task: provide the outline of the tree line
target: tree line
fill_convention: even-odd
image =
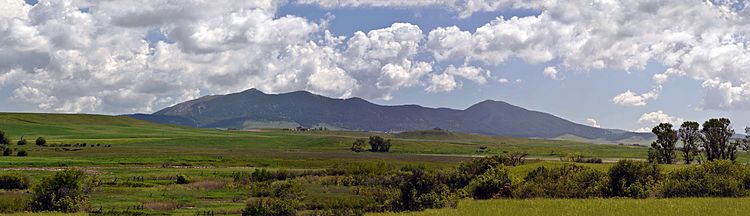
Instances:
[[[731,125],[731,121],[726,118],[714,118],[706,121],[701,125],[697,122],[689,121],[683,122],[678,129],[674,129],[672,124],[668,123],[661,123],[652,129],[652,133],[656,135],[657,139],[651,145],[648,152],[648,161],[664,164],[673,164],[677,162],[677,154],[681,154],[682,159],[687,165],[696,162],[723,160],[728,160],[735,161],[737,158],[737,150],[743,150],[747,151],[750,146],[750,137],[745,137],[745,139],[733,139],[735,132]],[[683,146],[679,148],[676,145],[678,141],[682,141]]]

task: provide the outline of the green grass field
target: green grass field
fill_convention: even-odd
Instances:
[[[441,216],[466,215],[502,215],[545,216],[549,215],[570,216],[595,216],[608,215],[615,216],[648,215],[673,216],[732,215],[747,215],[750,210],[750,198],[682,198],[678,199],[529,199],[525,200],[507,199],[478,201],[470,200],[462,200],[456,209],[447,208],[443,209],[431,209],[420,212],[400,213],[383,213],[370,215],[389,216],[395,215],[412,216],[432,215]]]
[[[573,153],[602,158],[608,161],[623,159],[645,159],[647,148],[641,147],[583,143],[571,141],[493,137],[459,133],[428,131],[397,134],[341,131],[315,131],[301,132],[280,130],[246,131],[230,131],[155,124],[130,118],[96,115],[0,113],[0,128],[13,139],[11,149],[28,151],[28,157],[9,156],[0,158],[0,172],[30,175],[35,181],[66,168],[82,169],[104,183],[90,195],[91,209],[124,211],[146,205],[142,213],[170,215],[192,215],[206,211],[231,214],[238,214],[248,199],[248,188],[232,181],[232,173],[249,173],[259,168],[274,170],[313,170],[329,168],[335,165],[348,165],[380,163],[393,166],[418,165],[434,168],[456,167],[458,163],[478,156],[515,152],[529,152],[529,163],[511,169],[514,178],[522,178],[526,173],[539,166],[561,166],[560,158]],[[444,209],[406,214],[471,215],[499,214],[516,215],[521,211],[534,215],[546,215],[556,208],[568,215],[606,215],[612,211],[634,212],[638,214],[666,211],[660,207],[686,202],[692,203],[688,213],[707,211],[708,206],[721,205],[748,209],[747,199],[698,199],[670,200],[522,200],[462,201],[457,209]],[[305,203],[345,202],[353,196],[348,187],[316,184],[326,178],[302,179],[307,196]],[[353,152],[349,149],[356,138],[364,138],[372,135],[382,136],[394,140],[390,153]],[[28,193],[0,192],[0,208],[5,199],[29,199]],[[176,175],[190,176],[192,183],[184,185],[173,184]],[[45,147],[34,145],[34,138],[44,136],[49,144]],[[584,164],[605,171],[611,164],[606,164]],[[14,144],[23,135],[30,144],[19,146]],[[60,145],[86,143],[86,147],[64,146]],[[721,210],[730,215],[737,212],[731,210]],[[680,165],[664,166],[668,170]],[[743,153],[740,160],[748,160]],[[487,147],[480,152],[480,146]],[[542,206],[535,210],[532,206]]]

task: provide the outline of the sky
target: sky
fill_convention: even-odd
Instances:
[[[0,0],[0,111],[118,114],[150,113],[175,104],[207,95],[224,94],[255,88],[268,93],[280,93],[301,90],[336,98],[360,97],[379,104],[395,105],[406,104],[463,109],[486,99],[503,101],[529,109],[547,112],[572,121],[597,127],[644,131],[661,122],[677,124],[687,120],[701,122],[714,117],[729,117],[738,131],[750,124],[750,49],[747,44],[750,31],[750,11],[743,0],[635,0],[631,1],[597,0],[532,1],[528,0],[256,0],[250,1],[216,0],[175,1],[165,0]]]

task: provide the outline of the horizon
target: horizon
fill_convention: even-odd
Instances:
[[[736,128],[750,126],[750,53],[745,36],[750,32],[744,23],[749,13],[744,3],[725,1],[602,2],[587,5],[586,1],[548,2],[503,1],[494,3],[479,1],[472,5],[454,1],[340,1],[310,0],[234,2],[191,1],[177,6],[165,1],[129,2],[2,0],[0,18],[7,40],[0,41],[0,86],[0,112],[84,113],[107,114],[151,113],[179,103],[209,95],[226,94],[256,87],[267,94],[302,90],[333,98],[357,97],[381,105],[409,104],[435,108],[464,109],[483,100],[503,101],[526,109],[549,113],[574,122],[596,127],[643,131],[660,122],[678,123],[688,120],[700,122],[708,118],[725,117],[732,119]],[[683,14],[679,11],[699,11],[698,15]],[[652,19],[668,20],[655,24]]]

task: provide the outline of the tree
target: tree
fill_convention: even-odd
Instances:
[[[11,148],[7,147],[5,148],[4,148],[3,152],[3,156],[8,156],[12,155],[13,152],[12,152]]]
[[[27,143],[26,139],[22,136],[17,142],[17,145],[26,145]]]
[[[679,131],[679,136],[683,143],[683,147],[680,149],[683,155],[683,158],[686,164],[690,164],[700,155],[699,142],[701,141],[700,124],[696,122],[687,121],[681,124]]]
[[[351,150],[355,152],[360,152],[364,151],[365,145],[365,139],[361,138],[357,139],[356,139],[352,145]]]
[[[370,137],[369,138],[369,143],[371,147],[371,151],[374,152],[389,152],[391,145],[391,141],[390,139],[386,140],[383,138],[379,136],[372,136]]]
[[[42,181],[33,188],[33,196],[30,207],[34,211],[51,211],[74,212],[80,211],[80,210],[88,205],[88,197],[86,196],[83,183],[85,178],[85,172],[78,170],[65,170],[57,173],[53,176],[44,178]]]
[[[0,145],[8,145],[12,142],[11,141],[7,135],[6,135],[4,131],[0,130]]]
[[[35,145],[42,146],[46,144],[46,139],[43,137],[38,137],[35,142],[37,144]]]
[[[652,133],[653,133],[657,136],[657,140],[652,143],[650,147],[654,149],[656,156],[656,161],[659,163],[663,163],[670,164],[674,163],[675,155],[675,145],[678,140],[677,131],[672,128],[672,124],[668,123],[662,123],[652,129]]]
[[[731,138],[734,134],[734,130],[730,127],[731,121],[726,118],[722,118],[718,119],[710,119],[704,123],[701,132],[703,135],[701,139],[703,143],[703,147],[706,154],[707,160],[711,161],[725,159],[735,160],[736,156],[736,152],[738,145],[736,143],[731,143]]]

